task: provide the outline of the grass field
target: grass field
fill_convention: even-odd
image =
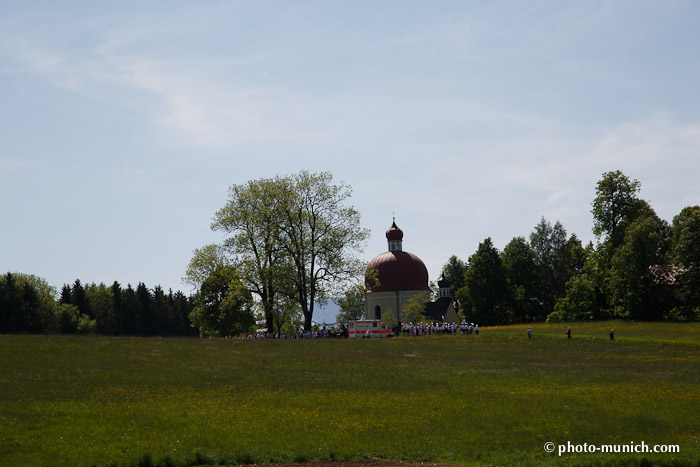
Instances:
[[[431,460],[470,465],[647,465],[651,463],[700,465],[700,323],[614,323],[571,323],[574,338],[568,342],[564,333],[568,325],[533,325],[533,338],[528,341],[524,326],[484,328],[479,336],[442,336],[378,340],[248,341],[213,339],[116,338],[92,336],[0,336],[0,465],[126,465],[265,462],[374,457],[415,460]],[[613,444],[680,445],[679,454],[547,454],[543,447],[548,441],[557,444]],[[616,329],[616,342],[608,342],[609,328]]]

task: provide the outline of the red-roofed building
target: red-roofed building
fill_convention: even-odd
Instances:
[[[377,256],[370,262],[366,272],[365,280],[369,291],[366,296],[365,305],[365,314],[368,319],[381,319],[389,312],[400,322],[400,312],[403,308],[407,300],[417,295],[421,295],[428,300],[430,296],[430,290],[428,284],[428,272],[424,263],[414,254],[404,251],[402,247],[403,232],[394,221],[386,233],[388,244],[388,251]]]

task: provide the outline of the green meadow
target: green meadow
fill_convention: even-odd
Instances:
[[[358,340],[254,341],[218,339],[0,335],[0,465],[175,465],[289,462],[317,459],[383,458],[474,465],[700,465],[700,323],[608,323],[532,324],[533,338],[528,340],[525,325],[483,328],[480,335]],[[679,445],[679,453],[569,453],[558,456],[558,445],[613,445],[618,444]],[[610,327],[616,329],[616,342],[608,341]],[[547,453],[543,446],[554,442],[555,453]],[[570,325],[574,337],[569,341],[564,333]]]

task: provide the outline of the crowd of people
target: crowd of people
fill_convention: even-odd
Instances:
[[[396,336],[401,335],[409,337],[415,337],[431,335],[464,335],[479,334],[479,325],[464,321],[460,324],[452,323],[402,323],[393,328],[393,332]],[[346,325],[341,325],[338,329],[322,325],[316,330],[305,330],[301,328],[295,333],[286,332],[288,333],[266,332],[263,330],[253,333],[249,333],[245,338],[249,339],[310,339],[325,338],[348,337],[348,329]]]
[[[338,330],[334,328],[330,328],[322,325],[318,330],[305,331],[302,326],[296,333],[279,333],[261,332],[251,333],[247,335],[247,339],[311,339],[324,338],[347,337],[347,330],[344,335],[342,329]]]
[[[439,323],[435,322],[431,324],[425,323],[419,323],[415,324],[411,323],[403,323],[393,331],[397,336],[399,331],[405,336],[410,336],[415,337],[420,336],[437,334],[450,335],[456,335],[459,333],[463,335],[473,334],[471,333],[479,334],[479,328],[478,324],[470,323],[464,321],[460,324],[452,323]]]

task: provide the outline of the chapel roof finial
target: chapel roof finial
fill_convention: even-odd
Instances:
[[[403,237],[403,231],[397,226],[395,222],[395,218],[393,219],[392,226],[387,230],[386,234],[387,240],[392,241],[401,241]]]

